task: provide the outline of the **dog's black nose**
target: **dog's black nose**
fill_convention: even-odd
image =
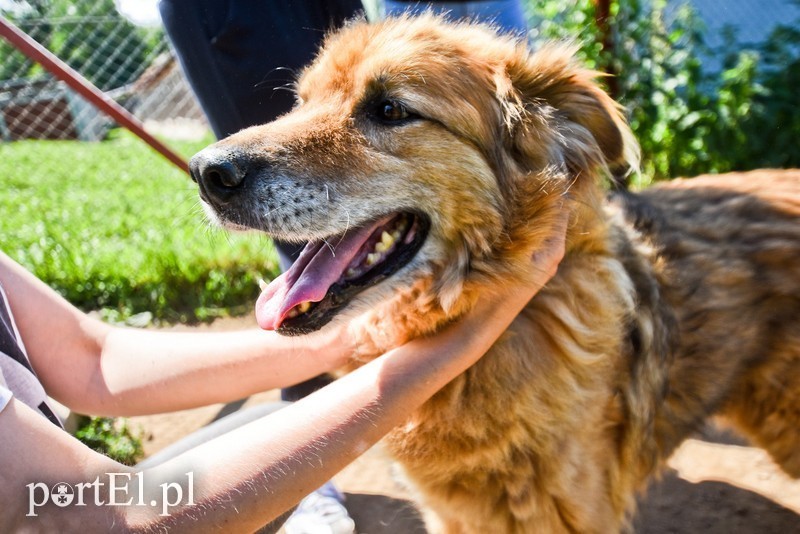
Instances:
[[[234,151],[218,147],[211,146],[196,154],[190,161],[190,170],[192,179],[198,183],[202,199],[212,203],[227,202],[243,185],[247,174],[246,168],[242,163],[242,158]]]

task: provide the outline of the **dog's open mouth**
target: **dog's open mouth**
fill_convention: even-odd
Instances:
[[[429,220],[421,215],[404,212],[390,215],[368,224],[322,240],[309,242],[292,267],[265,287],[256,304],[256,317],[261,328],[291,335],[303,334],[317,330],[323,326],[358,293],[395,273],[414,257],[424,242],[430,226]]]

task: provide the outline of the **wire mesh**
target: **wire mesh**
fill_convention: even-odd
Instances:
[[[12,22],[155,130],[175,123],[203,128],[204,117],[184,79],[161,28],[137,26],[125,18],[111,0],[43,1],[0,1],[0,13]],[[25,139],[73,139],[92,141],[103,139],[112,124],[106,116],[7,43],[0,41],[0,136],[4,142]]]
[[[758,45],[767,39],[774,28],[779,25],[791,24],[797,21],[800,16],[800,3],[794,0],[692,0],[691,4],[704,24],[711,46],[723,44],[723,35],[730,32],[734,33],[735,40],[743,45]]]

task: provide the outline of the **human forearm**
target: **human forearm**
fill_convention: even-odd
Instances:
[[[89,404],[78,408],[90,413],[117,415],[145,414],[190,408],[217,402],[229,402],[264,390],[291,385],[341,365],[346,357],[346,347],[321,340],[317,343],[280,336],[272,332],[254,330],[220,333],[177,333],[115,328],[106,336],[100,356],[94,363],[92,386],[93,394],[84,396]]]
[[[289,338],[256,330],[233,333],[171,333],[112,327],[79,311],[55,292],[0,252],[0,281],[6,289],[16,321],[34,368],[49,394],[72,409],[85,413],[113,415],[128,415],[170,411],[217,402],[228,402],[262,390],[290,385],[342,365],[351,349],[333,331],[315,337]]]

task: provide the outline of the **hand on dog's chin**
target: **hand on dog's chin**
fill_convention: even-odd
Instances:
[[[360,318],[350,321],[336,317],[320,329],[299,335],[288,336],[292,344],[297,350],[293,350],[289,357],[296,357],[313,358],[320,362],[320,372],[329,372],[344,368],[355,359],[359,361],[360,344],[356,342],[357,338],[356,333],[359,328],[353,324]]]

